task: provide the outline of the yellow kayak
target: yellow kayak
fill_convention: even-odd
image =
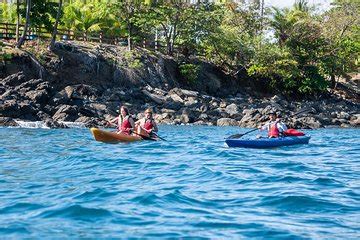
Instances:
[[[98,141],[106,143],[128,142],[140,141],[144,139],[143,138],[139,136],[135,135],[128,135],[121,133],[112,132],[106,131],[96,128],[91,128],[90,130],[96,141]]]

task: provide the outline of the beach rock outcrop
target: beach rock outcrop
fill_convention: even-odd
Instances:
[[[15,120],[44,121],[48,127],[55,128],[67,127],[63,122],[74,122],[81,123],[85,126],[100,126],[105,124],[104,119],[109,119],[119,114],[119,106],[126,105],[136,119],[143,117],[143,111],[147,108],[152,108],[155,112],[155,119],[161,124],[186,124],[228,126],[257,127],[267,121],[270,112],[278,112],[289,127],[300,128],[317,128],[330,126],[347,127],[360,127],[359,100],[346,100],[338,95],[329,95],[312,100],[298,100],[280,95],[255,94],[250,88],[237,85],[233,80],[214,65],[196,60],[188,60],[200,66],[200,70],[197,81],[193,84],[185,81],[179,70],[179,63],[173,58],[158,54],[150,54],[140,49],[134,51],[134,55],[126,58],[123,49],[117,46],[97,46],[93,49],[78,44],[70,43],[57,43],[56,53],[58,57],[44,64],[40,69],[43,74],[39,74],[39,68],[31,68],[31,64],[25,64],[29,59],[24,55],[19,66],[10,70],[4,66],[4,78],[0,79],[0,125],[17,125]],[[305,107],[312,110],[305,113],[293,115]]]

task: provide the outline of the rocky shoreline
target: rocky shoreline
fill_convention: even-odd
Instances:
[[[119,106],[127,105],[135,118],[140,118],[144,110],[150,107],[154,109],[156,120],[161,124],[183,124],[227,126],[255,127],[267,120],[267,113],[274,111],[280,113],[283,117],[290,116],[301,109],[306,108],[311,108],[310,112],[286,119],[286,123],[292,128],[355,127],[360,127],[359,103],[347,100],[335,95],[326,97],[316,100],[291,101],[279,95],[264,97],[256,97],[241,89],[228,87],[229,91],[219,96],[213,93],[224,87],[224,84],[207,92],[201,90],[201,86],[190,87],[185,84],[177,84],[173,76],[166,76],[168,69],[159,67],[156,73],[138,73],[138,69],[128,69],[123,66],[112,71],[112,81],[101,77],[101,73],[95,73],[99,80],[90,81],[74,79],[58,80],[64,77],[54,64],[64,66],[68,78],[73,71],[76,76],[78,69],[71,69],[71,60],[75,56],[69,57],[69,49],[66,58],[63,51],[59,56],[60,62],[49,61],[44,67],[44,73],[38,73],[39,69],[31,64],[22,62],[23,65],[14,67],[14,62],[5,64],[0,85],[0,126],[15,126],[19,124],[14,120],[37,121],[43,121],[47,127],[54,128],[68,127],[62,122],[75,122],[84,123],[86,127],[97,126],[104,126],[106,120],[116,116]],[[86,54],[79,50],[74,53],[77,57],[82,54],[82,58],[76,66],[84,70],[84,66],[90,67],[97,63],[97,72],[109,65],[104,61],[96,62],[90,53]],[[115,78],[124,80],[136,74],[133,78],[141,76],[146,80],[131,84],[121,84],[113,82]],[[164,79],[172,79],[173,84],[159,81],[161,73]],[[88,72],[84,71],[83,75],[93,76],[95,70],[91,68]],[[157,63],[147,68],[157,67],[163,59],[157,59]],[[153,80],[148,80],[146,74],[152,75]],[[146,64],[147,59],[141,59],[142,63]],[[20,62],[27,58],[23,56]],[[117,72],[120,76],[113,76]],[[208,68],[205,73],[209,73]]]

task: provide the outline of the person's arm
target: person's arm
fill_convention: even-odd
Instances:
[[[135,128],[135,123],[133,119],[133,118],[130,117],[129,120],[131,127],[132,128],[128,130],[131,130]]]
[[[154,132],[158,132],[158,127],[154,119],[153,122],[153,130]]]
[[[115,117],[114,119],[107,121],[107,125],[108,125],[112,126],[110,125],[116,125],[118,120],[118,117]]]
[[[135,122],[135,126],[141,125],[141,120],[143,119],[140,119]]]
[[[267,123],[259,128],[260,131],[267,130],[268,130],[269,125],[270,127],[270,122]]]
[[[286,125],[282,122],[278,122],[277,125],[277,126],[281,133],[282,132],[283,132],[287,130],[287,129]]]

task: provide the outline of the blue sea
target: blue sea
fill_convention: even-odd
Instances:
[[[53,239],[86,238],[199,239],[360,239],[360,129],[326,129],[305,131],[312,136],[310,144],[268,149],[251,149],[229,148],[224,145],[224,137],[249,130],[232,127],[175,126],[161,126],[160,135],[168,140],[156,142],[147,141],[125,144],[106,144],[97,142],[93,139],[89,130],[84,128],[56,129],[0,128],[0,239],[9,238],[49,238]]]

